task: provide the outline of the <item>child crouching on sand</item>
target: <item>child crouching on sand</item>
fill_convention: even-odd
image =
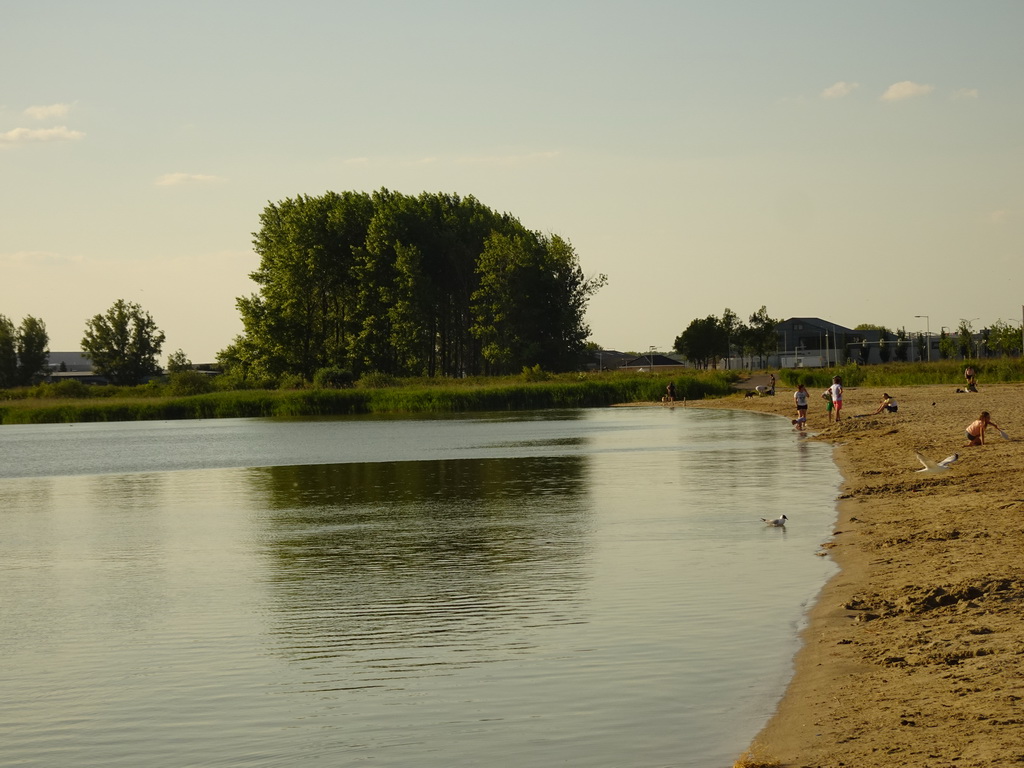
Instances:
[[[992,421],[989,412],[983,411],[978,418],[967,427],[965,431],[968,442],[965,447],[984,445],[985,441],[985,431],[989,426],[993,427],[997,430],[1001,431],[1000,427]]]

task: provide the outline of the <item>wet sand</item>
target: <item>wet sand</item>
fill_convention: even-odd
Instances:
[[[774,765],[796,768],[1001,767],[1024,763],[1024,475],[1024,384],[982,385],[980,393],[955,393],[957,383],[889,390],[899,400],[899,413],[852,418],[875,410],[883,394],[879,388],[847,388],[842,422],[829,425],[819,391],[811,392],[807,439],[831,442],[844,479],[834,537],[823,544],[842,569],[825,587],[812,611],[790,685],[775,714],[740,765]],[[732,408],[796,417],[791,388],[778,387],[775,397],[745,397],[741,394],[722,399],[687,403],[685,407]],[[984,410],[1011,436],[1006,441],[990,428],[984,446],[965,447],[964,428]],[[923,474],[915,450],[936,461],[956,451],[961,456],[947,473]]]

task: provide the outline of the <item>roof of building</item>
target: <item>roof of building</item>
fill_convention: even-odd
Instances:
[[[817,317],[793,317],[782,321],[778,325],[780,326],[798,324],[813,325],[827,330],[834,333],[854,334],[857,331]]]

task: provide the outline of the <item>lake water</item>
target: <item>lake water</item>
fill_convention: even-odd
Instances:
[[[785,420],[755,414],[678,408],[614,408],[428,419],[232,420],[0,427],[0,765],[41,767],[372,766],[429,768],[539,766],[642,768],[730,766],[768,719],[788,680],[805,612],[835,566],[816,552],[831,535],[839,478],[829,447],[800,440]],[[787,529],[766,528],[759,517],[790,516]]]

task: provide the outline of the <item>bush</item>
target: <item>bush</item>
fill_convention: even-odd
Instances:
[[[399,386],[400,382],[398,378],[389,374],[378,372],[370,372],[362,376],[358,381],[357,386],[361,388],[374,389],[381,389]]]
[[[521,377],[524,381],[531,382],[549,381],[552,375],[542,370],[540,364],[536,364],[532,368],[528,366],[524,366],[522,370]]]
[[[350,370],[337,367],[326,367],[318,370],[314,375],[313,383],[315,388],[322,389],[343,389],[352,387],[354,382],[354,377]]]
[[[277,388],[283,390],[300,390],[306,388],[306,382],[304,378],[297,374],[284,374],[278,382]]]
[[[44,383],[37,386],[33,395],[36,397],[45,398],[49,397],[56,398],[84,398],[89,396],[89,386],[80,381],[70,380],[66,380],[54,383]]]
[[[214,391],[214,384],[211,377],[193,370],[181,370],[170,375],[169,380],[169,390],[171,395],[178,396],[188,396],[208,393]]]

